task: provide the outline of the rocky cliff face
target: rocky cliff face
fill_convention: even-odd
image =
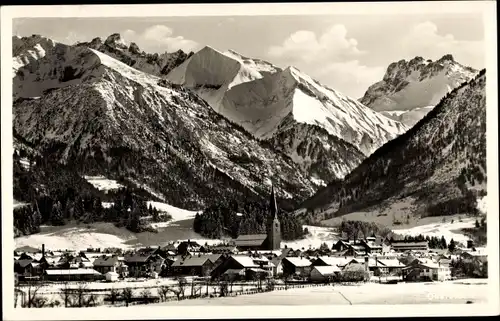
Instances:
[[[412,126],[425,115],[426,111],[430,110],[429,106],[434,106],[450,91],[473,77],[477,73],[475,69],[461,65],[450,55],[446,55],[436,61],[425,60],[421,57],[415,57],[409,61],[403,60],[390,64],[382,80],[369,87],[359,102],[377,111],[385,111],[388,116],[394,119],[401,120],[406,124]],[[405,116],[399,118],[404,112]]]
[[[435,108],[406,133],[387,143],[365,160],[341,182],[333,183],[321,190],[301,206],[300,215],[321,220],[357,212],[369,212],[374,210],[380,215],[394,214],[390,210],[402,205],[410,209],[413,216],[441,215],[473,212],[476,207],[476,199],[486,193],[486,117],[485,88],[486,76],[484,70],[473,79],[445,95]]]

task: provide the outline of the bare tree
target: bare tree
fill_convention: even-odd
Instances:
[[[47,300],[44,298],[38,295],[38,291],[40,290],[41,286],[42,285],[38,283],[33,281],[28,281],[28,287],[27,300],[26,302],[25,300],[24,307],[32,308],[31,307],[39,308],[44,306]]]
[[[201,294],[201,285],[193,280],[191,284],[191,297],[193,297],[199,294]]]
[[[86,290],[87,288],[85,284],[79,284],[77,288],[73,291],[74,298],[74,302],[76,307],[82,307],[86,306],[87,303],[85,299],[86,294]]]
[[[124,288],[122,291],[122,296],[126,304],[126,307],[128,307],[130,302],[132,301],[133,295],[132,290],[129,288]]]
[[[60,295],[62,299],[64,302],[64,306],[66,307],[70,307],[72,304],[71,298],[72,298],[73,289],[69,288],[68,283],[64,283],[64,287],[61,291],[61,293]]]
[[[140,296],[142,299],[144,303],[149,303],[149,299],[152,297],[152,294],[150,290],[148,289],[143,289],[143,291],[141,291]]]
[[[117,289],[113,288],[110,289],[110,294],[108,296],[109,300],[110,300],[112,305],[114,305],[116,301],[117,301],[119,297],[119,293]]]
[[[169,286],[160,286],[158,289],[158,293],[160,297],[161,301],[167,301],[168,294],[171,290]]]
[[[218,294],[222,297],[225,297],[227,295],[228,289],[228,282],[223,280],[219,281],[218,282],[218,286],[220,294]]]
[[[183,299],[185,295],[185,289],[188,283],[186,279],[182,277],[181,277],[177,279],[177,285],[179,293],[179,294]]]

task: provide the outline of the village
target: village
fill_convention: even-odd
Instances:
[[[324,244],[318,248],[296,249],[281,246],[280,224],[277,215],[276,201],[272,192],[267,234],[242,235],[232,240],[210,245],[190,240],[180,240],[164,246],[138,248],[133,250],[116,248],[86,249],[75,251],[60,249],[36,248],[25,246],[14,251],[14,264],[16,305],[23,307],[63,306],[93,306],[105,304],[140,304],[207,297],[219,297],[250,294],[281,289],[285,290],[297,287],[370,282],[390,284],[417,282],[444,282],[460,278],[487,278],[487,257],[485,248],[475,247],[472,241],[468,241],[465,247],[458,246],[452,249],[430,249],[428,241],[402,240],[393,240],[375,235],[357,239],[340,238],[330,247]]]

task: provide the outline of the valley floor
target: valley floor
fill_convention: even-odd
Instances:
[[[250,295],[244,295],[233,297],[200,299],[179,301],[171,301],[154,305],[245,305],[348,305],[371,304],[437,304],[441,303],[452,304],[464,304],[468,301],[475,303],[488,303],[488,280],[469,279],[467,280],[425,283],[409,283],[387,284],[370,283],[347,286],[339,286],[341,285],[300,288],[268,292]]]

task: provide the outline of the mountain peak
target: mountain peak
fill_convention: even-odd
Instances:
[[[127,49],[128,47],[125,41],[121,36],[119,33],[114,33],[107,37],[107,38],[105,41],[105,45],[109,45],[107,46],[123,49]]]
[[[455,62],[454,58],[451,54],[447,54],[445,55],[437,61],[440,62],[448,61],[451,62]]]
[[[478,72],[470,67],[466,67],[455,61],[451,54],[446,54],[437,61],[427,60],[419,56],[414,57],[410,61],[402,60],[390,64],[382,80],[369,87],[364,96],[360,100],[361,103],[378,111],[407,111],[419,108],[436,105],[443,96],[452,89],[473,77]]]

